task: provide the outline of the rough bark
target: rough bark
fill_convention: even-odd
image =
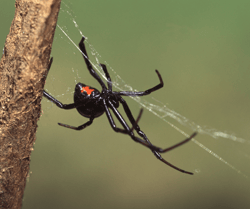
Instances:
[[[37,122],[40,116],[41,106],[42,92],[47,74],[46,70],[49,60],[53,38],[60,6],[61,0],[16,0],[15,6],[16,8],[14,19],[12,22],[9,34],[6,39],[4,50],[0,64],[0,208],[21,208],[23,196],[27,178],[29,173],[30,157],[33,146],[36,139]]]

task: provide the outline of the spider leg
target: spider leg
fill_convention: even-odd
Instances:
[[[103,100],[105,108],[105,111],[108,119],[110,123],[110,124],[115,132],[126,134],[130,134],[128,133],[128,129],[130,130],[130,129],[129,127],[126,131],[126,129],[123,129],[116,127],[116,125],[110,112],[108,108],[105,100]],[[131,130],[133,128],[132,126]],[[126,126],[128,127],[128,125]]]
[[[78,105],[74,103],[70,104],[63,104],[53,97],[48,93],[44,90],[43,91],[43,96],[47,98],[49,100],[55,104],[60,108],[65,109],[72,109],[77,107],[81,104]]]
[[[139,126],[138,125],[137,121],[136,122],[126,102],[123,98],[120,97],[119,101],[122,103],[124,110],[131,123],[133,124],[133,129],[135,129],[137,131],[138,135],[142,137],[148,144],[153,146],[152,144],[143,131],[141,131]],[[151,150],[156,157],[156,158],[160,160],[164,163],[177,170],[184,173],[190,174],[192,175],[193,173],[186,171],[175,166],[166,161],[160,154],[157,150],[151,149]],[[191,140],[197,133],[193,133],[190,137],[179,143],[175,145],[168,148],[159,150],[162,153],[168,152],[169,151],[184,144],[185,143]],[[142,114],[142,110],[141,110],[138,118],[136,119],[140,118],[141,114]]]
[[[59,107],[63,109],[72,109],[77,107],[75,103],[69,104],[63,104],[53,97],[47,92],[44,89],[43,92],[43,96],[47,98],[49,100],[55,104]],[[48,65],[47,70],[49,71],[51,67],[53,61],[53,57],[51,57],[51,58]]]
[[[118,128],[119,127],[115,127],[117,126],[115,125],[114,126],[116,130],[115,131],[120,133],[127,134],[128,134],[127,130]],[[143,111],[142,107],[137,118],[134,125],[136,125],[139,121],[141,117],[141,115]],[[113,118],[112,117],[110,113],[110,115],[112,120],[112,124],[115,124]],[[132,126],[130,130],[132,132],[134,128],[134,126]]]
[[[92,123],[94,119],[95,118],[90,118],[90,120],[82,125],[81,125],[77,127],[72,126],[60,123],[58,123],[58,125],[68,128],[76,130],[82,130],[88,126],[90,126]]]
[[[135,120],[130,110],[130,109],[127,104],[125,100],[121,97],[119,97],[119,100],[123,106],[125,112],[127,116],[131,123],[132,125],[133,123],[133,129],[135,129],[138,134],[146,141],[151,145],[152,145],[150,141],[144,133],[144,132],[141,131],[139,125],[138,127],[138,123]],[[152,151],[155,155],[155,151],[153,150]],[[142,112],[142,110],[140,113],[141,116]]]
[[[112,90],[112,83],[111,78],[107,70],[106,65],[102,64],[99,65],[102,67],[102,68],[105,74],[108,81],[107,84],[108,82],[108,88],[111,92]]]
[[[112,116],[108,108],[108,106],[109,104],[109,108],[111,108],[117,118],[125,130],[126,132],[134,141],[139,143],[147,147],[152,150],[155,150],[159,152],[164,152],[164,149],[162,149],[151,144],[150,144],[143,140],[133,135],[135,134],[133,133],[128,125],[117,109],[116,109],[112,103],[113,102],[107,101],[108,105],[107,104],[104,98],[103,101],[103,102],[105,109],[106,114],[111,126],[115,132],[122,132],[123,134],[123,131],[119,131],[124,129],[117,128]]]
[[[154,153],[157,158],[164,163],[173,168],[181,172],[192,175],[194,174],[191,172],[186,171],[175,166],[170,163],[163,158],[162,157],[158,152],[156,152]],[[171,150],[189,141],[198,134],[195,131],[190,137],[179,143],[164,150],[166,152]]]
[[[106,67],[106,65],[102,64],[99,65],[102,67],[102,68],[105,74],[108,81],[107,84],[108,82],[108,88],[111,92],[112,90],[112,83],[111,78]],[[130,130],[132,131],[134,130],[134,126],[136,126],[141,117],[143,111],[142,107],[141,109],[138,116],[136,121],[134,121],[134,123],[131,122],[133,126],[132,127]],[[122,131],[120,132],[127,134],[127,131],[122,129]]]
[[[134,141],[138,142],[147,147],[150,148],[150,146],[144,141],[139,138],[134,136],[133,132],[131,130],[128,125],[123,118],[116,108],[114,107],[112,103],[108,101],[110,106],[110,107],[118,119],[120,123],[121,123],[125,130],[118,128],[117,128],[112,116],[109,110],[106,102],[104,98],[103,102],[105,109],[106,114],[111,126],[115,132],[125,133],[126,134],[130,135],[130,136]]]
[[[99,83],[102,87],[103,89],[107,89],[104,83],[96,72],[93,68],[88,58],[88,57],[84,43],[85,37],[82,37],[81,41],[79,43],[79,47],[81,51],[87,67],[90,73]]]
[[[193,175],[193,173],[188,171],[186,171],[175,166],[167,161],[163,158],[162,157],[158,152],[156,152],[159,156],[156,155],[157,159],[158,159],[167,165],[173,168],[174,169],[175,169],[183,173],[184,173],[188,174]]]
[[[118,92],[113,92],[116,94],[124,96],[144,96],[149,94],[163,87],[164,84],[161,76],[159,72],[157,71],[159,70],[155,70],[157,74],[160,81],[160,84],[157,85],[152,88],[149,89],[145,91],[137,92],[124,91]]]
[[[131,131],[133,131],[137,125],[140,119],[143,112],[143,108],[141,108],[138,116],[135,122],[134,124],[133,122],[133,125],[131,129]]]
[[[141,137],[151,145],[152,145],[150,141],[147,137],[143,131],[141,131],[139,126],[135,120],[126,102],[121,96],[119,100],[123,106],[125,112],[131,123],[134,124],[133,127]],[[194,132],[190,137],[179,143],[175,145],[168,148],[159,150],[159,152],[164,153],[173,149],[187,142],[193,138],[198,133]],[[142,113],[142,109],[139,115],[139,117]],[[152,150],[154,154],[155,154],[154,150]]]

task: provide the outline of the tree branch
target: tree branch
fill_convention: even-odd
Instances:
[[[14,19],[12,22],[9,34],[6,39],[4,51],[0,64],[0,208],[21,208],[23,195],[29,170],[31,152],[36,138],[37,122],[40,116],[41,108],[41,102],[45,80],[47,73],[46,69],[50,58],[51,48],[57,21],[61,0],[16,0],[15,4],[16,8]]]

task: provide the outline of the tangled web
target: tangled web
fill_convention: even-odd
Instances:
[[[152,97],[154,102],[152,103],[147,100],[147,98],[139,97],[130,97],[135,101],[141,105],[145,109],[146,109],[186,137],[190,136],[180,128],[169,121],[170,118],[193,131],[197,131],[199,135],[203,134],[218,139],[222,138],[230,140],[241,144],[250,145],[250,141],[236,136],[232,134],[220,131],[213,128],[209,128],[200,125],[176,112],[170,109],[163,103],[159,101]],[[69,20],[71,25],[74,25],[74,33],[78,32],[81,36],[85,36],[80,29],[76,21],[76,17],[74,13],[66,3],[62,2],[59,20],[65,18],[65,19],[61,21],[63,23],[58,23],[57,27],[60,31],[54,40],[61,39],[66,39],[70,45],[74,47],[81,52],[76,43],[71,38],[73,35],[70,34],[71,30],[68,30],[65,22]],[[112,71],[112,82],[114,87],[120,91],[137,91],[134,89],[124,81],[110,65],[106,61],[105,63],[108,69]],[[192,139],[193,142],[204,150],[223,163],[235,171],[247,178],[248,176],[229,162],[195,139]],[[94,58],[94,61],[90,61],[95,69],[95,70],[99,72],[103,79],[107,80],[102,69],[99,65],[101,56],[93,46],[86,39],[85,44],[89,46],[91,53]],[[65,94],[61,94],[54,96],[58,98],[67,94],[72,95],[74,90],[68,87]],[[80,78],[78,71],[72,68],[72,72],[75,77],[75,83],[77,83],[76,80]],[[200,172],[197,168],[196,173]]]

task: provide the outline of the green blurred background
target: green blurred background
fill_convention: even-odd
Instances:
[[[217,208],[222,209],[249,208],[250,182],[250,146],[249,140],[250,132],[250,86],[249,82],[250,30],[249,24],[250,16],[250,1],[216,0],[205,1],[197,0],[116,1],[112,0],[100,1],[63,1],[58,23],[77,45],[81,37],[71,18],[74,17],[80,29],[101,56],[100,62],[106,61],[126,83],[139,90],[144,90],[157,84],[158,80],[154,68],[159,70],[165,83],[164,88],[147,97],[152,102],[153,97],[177,112],[203,127],[216,129],[246,140],[242,143],[222,138],[215,139],[207,135],[199,134],[196,139],[243,173],[237,172],[192,142],[163,155],[166,160],[181,168],[195,173],[194,176],[185,175],[161,163],[145,148],[135,143],[127,136],[113,132],[105,115],[94,121],[93,125],[79,132],[57,126],[57,122],[78,126],[87,121],[74,110],[66,111],[58,108],[45,100],[42,103],[43,114],[40,119],[35,147],[31,157],[31,172],[26,188],[23,204],[23,209],[86,208],[141,208],[208,209]],[[81,55],[57,27],[52,54],[54,61],[46,83],[46,89],[64,103],[71,103],[75,82],[81,82],[100,88],[97,82],[89,75]],[[163,147],[168,147],[186,138],[159,118],[145,110],[139,124],[154,144]],[[2,0],[0,4],[0,41],[2,48],[15,12],[14,0]],[[138,114],[141,105],[127,97],[128,103],[134,115]],[[194,131],[169,118],[165,118],[189,134]],[[110,77],[116,76],[112,72]]]

